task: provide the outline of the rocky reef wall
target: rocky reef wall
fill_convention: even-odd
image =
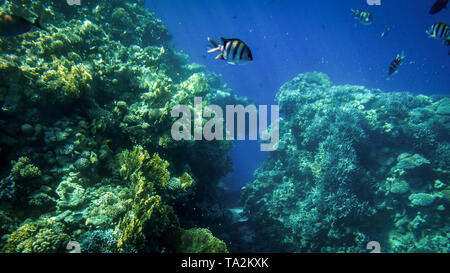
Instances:
[[[81,6],[70,6],[64,1],[0,1],[1,12],[18,15],[32,22],[38,15],[40,23],[47,31],[34,28],[29,32],[19,36],[0,39],[0,190],[0,249],[9,252],[53,252],[64,251],[68,241],[79,241],[83,252],[157,252],[194,251],[226,252],[226,245],[205,229],[188,229],[206,222],[215,233],[223,220],[218,205],[211,206],[211,200],[216,200],[216,186],[220,178],[231,170],[231,159],[226,155],[232,146],[231,142],[174,141],[169,134],[174,120],[170,114],[172,107],[179,104],[192,105],[194,96],[202,96],[204,104],[246,104],[247,100],[236,96],[221,83],[220,76],[209,73],[201,65],[188,63],[188,56],[175,51],[169,46],[170,35],[162,22],[144,7],[144,1],[103,1],[83,0]]]
[[[280,140],[278,150],[269,154],[267,161],[255,171],[255,180],[243,189],[242,195],[245,206],[244,212],[254,228],[255,238],[250,246],[254,251],[283,252],[367,252],[366,247],[370,241],[380,242],[382,252],[449,252],[450,157],[450,97],[417,96],[407,93],[384,93],[379,90],[368,90],[360,86],[333,86],[327,75],[320,73],[308,73],[299,75],[282,86],[277,96],[284,117],[280,122]]]

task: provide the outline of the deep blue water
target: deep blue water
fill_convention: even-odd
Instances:
[[[225,83],[238,95],[251,97],[257,104],[274,104],[274,98],[281,85],[300,73],[319,71],[329,75],[334,84],[351,84],[380,89],[387,92],[398,91],[406,91],[418,94],[450,94],[450,47],[443,45],[441,41],[428,38],[425,32],[428,27],[437,22],[450,22],[450,10],[446,9],[434,16],[427,13],[436,0],[381,0],[381,6],[369,6],[365,0],[326,0],[318,1],[262,0],[147,0],[146,6],[162,20],[173,36],[173,46],[190,56],[190,61],[205,65],[209,71],[221,74]],[[264,160],[266,154],[259,151],[259,143],[246,141],[237,141],[230,154],[233,158],[235,171],[226,178],[226,183],[239,187],[252,180],[252,175],[258,164]],[[233,66],[213,58],[218,54],[207,54],[208,37],[218,40],[221,36],[229,38],[239,38],[246,42],[252,50],[254,61],[244,66]],[[364,9],[373,13],[374,21],[370,26],[365,26],[357,22],[350,13],[350,9]],[[390,62],[403,51],[406,57],[405,63],[390,80],[386,80]],[[386,37],[380,38],[381,33],[389,26],[392,30]]]

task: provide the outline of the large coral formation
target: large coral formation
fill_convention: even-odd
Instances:
[[[61,224],[53,222],[53,220],[49,219],[45,221],[25,224],[18,229],[9,236],[5,249],[6,252],[12,253],[16,252],[29,253],[38,253],[61,252],[65,248],[68,241],[70,239],[68,235],[64,233],[64,226]]]
[[[181,233],[181,242],[177,249],[177,252],[182,253],[224,253],[228,252],[226,246],[224,242],[214,237],[208,229],[196,228],[191,228],[193,229],[186,230]]]
[[[174,141],[169,134],[174,119],[170,114],[172,107],[178,104],[193,105],[194,96],[202,96],[205,104],[245,104],[248,100],[237,97],[220,82],[220,76],[208,73],[202,66],[188,63],[188,57],[175,51],[169,46],[170,36],[160,20],[144,7],[144,1],[97,1],[85,0],[80,7],[71,7],[64,2],[20,0],[16,1],[0,1],[0,11],[20,15],[32,21],[38,14],[46,31],[35,28],[23,35],[0,39],[0,48],[3,53],[0,60],[0,116],[0,202],[1,208],[0,249],[13,252],[42,252],[65,251],[62,241],[79,240],[82,251],[91,252],[176,251],[183,228],[206,225],[213,228],[221,223],[215,218],[208,218],[215,190],[219,179],[231,169],[231,162],[227,154],[232,146],[231,142]],[[57,231],[68,236],[59,237],[52,233]],[[39,245],[29,245],[36,239]]]
[[[385,93],[356,86],[333,86],[326,75],[319,73],[309,73],[300,75],[282,86],[276,97],[285,116],[280,123],[281,137],[278,150],[270,154],[267,161],[255,172],[255,181],[243,189],[244,211],[255,228],[256,237],[251,247],[258,251],[327,252],[365,252],[368,241],[379,241],[383,252],[446,252],[450,251],[448,240],[449,227],[448,188],[450,181],[448,158],[450,149],[450,116],[445,110],[449,104],[449,98],[416,96],[406,93]]]

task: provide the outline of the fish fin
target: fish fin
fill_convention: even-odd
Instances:
[[[223,45],[226,45],[227,42],[232,41],[236,41],[241,42],[245,44],[241,39],[237,38],[225,38],[221,37],[221,39],[223,43]]]
[[[208,41],[210,41],[215,47],[219,47],[219,44],[215,41],[209,37],[208,36]]]
[[[220,51],[221,49],[220,45],[219,47],[215,48],[212,49],[208,51],[208,53],[217,52],[215,51]]]
[[[224,60],[225,59],[223,54],[219,54],[216,58],[216,59],[220,59]]]

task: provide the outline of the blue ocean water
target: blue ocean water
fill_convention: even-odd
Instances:
[[[450,94],[450,64],[449,47],[443,45],[441,41],[428,38],[425,32],[433,23],[450,21],[450,11],[446,9],[435,15],[427,14],[435,0],[418,1],[402,0],[391,1],[381,0],[381,5],[369,6],[365,0],[354,0],[340,1],[332,0],[310,1],[274,0],[172,0],[168,1],[156,0],[147,0],[146,6],[160,18],[173,36],[173,47],[189,55],[191,61],[207,66],[207,70],[223,75],[223,80],[238,95],[250,97],[257,104],[275,104],[274,98],[281,85],[300,73],[319,71],[329,75],[334,84],[344,84],[361,85],[371,89],[380,89],[386,92],[405,91],[417,94]],[[265,158],[266,154],[259,151],[259,144],[251,141],[236,141],[232,152],[234,172],[224,179],[230,188],[238,188],[252,180],[253,171]],[[216,54],[207,54],[208,43],[207,36],[217,40],[222,36],[228,38],[239,38],[245,41],[252,50],[254,61],[244,66],[232,66],[223,61],[215,60]],[[374,21],[370,26],[363,25],[354,19],[350,12],[351,9],[361,9],[369,11],[373,14]],[[396,75],[387,81],[389,64],[400,52],[404,52],[406,59]],[[380,36],[387,28],[391,30],[385,37]]]

